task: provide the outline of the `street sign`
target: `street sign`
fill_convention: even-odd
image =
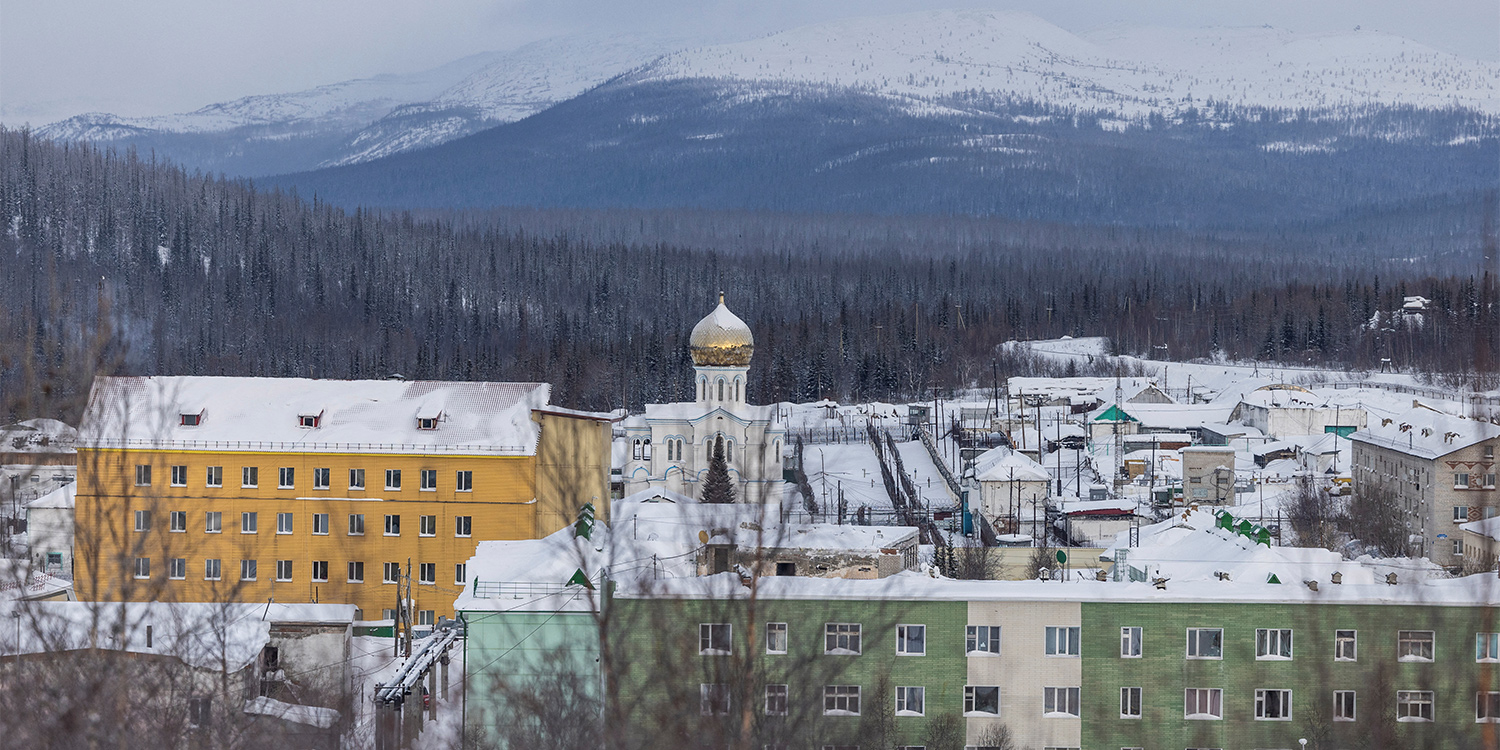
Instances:
[[[1056,552],[1056,558],[1059,564],[1065,564],[1068,558],[1066,552],[1060,550]]]

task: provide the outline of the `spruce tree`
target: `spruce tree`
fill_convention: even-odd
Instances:
[[[702,487],[701,502],[714,504],[735,503],[735,491],[733,483],[729,475],[725,455],[723,437],[718,437],[715,441],[709,468]]]

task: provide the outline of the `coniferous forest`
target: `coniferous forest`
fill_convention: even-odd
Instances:
[[[1108,336],[1117,352],[1180,359],[1218,356],[1369,369],[1390,363],[1464,382],[1469,374],[1494,372],[1500,313],[1493,241],[1460,242],[1439,259],[1360,252],[1355,236],[1375,223],[1339,228],[1337,243],[1293,236],[1220,236],[1138,228],[1066,226],[961,217],[863,217],[681,211],[548,213],[519,210],[419,214],[349,210],[223,178],[194,174],[146,155],[48,143],[21,131],[0,131],[0,295],[0,417],[72,417],[93,372],[244,375],[549,381],[556,404],[600,409],[687,397],[687,334],[723,289],[730,305],[756,332],[751,401],[916,398],[932,390],[981,384],[1029,366],[997,351],[1005,340],[1063,336]],[[1431,300],[1421,318],[1394,314],[1415,294]]]

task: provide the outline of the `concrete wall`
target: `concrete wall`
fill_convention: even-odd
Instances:
[[[999,718],[966,717],[967,745],[977,745],[987,729],[996,724],[1005,724],[1018,748],[1076,747],[1080,746],[1081,720],[1075,717],[1061,718],[1044,715],[1044,687],[1082,687],[1086,694],[1091,688],[1082,684],[1082,657],[1050,656],[1045,655],[1045,630],[1048,626],[1081,627],[1081,608],[1077,602],[1013,602],[971,602],[967,604],[968,625],[991,625],[1001,627],[1001,649],[999,655],[967,654],[967,685],[999,686],[1001,706]]]
[[[74,512],[72,508],[32,508],[26,510],[28,543],[32,566],[37,570],[42,570],[52,573],[59,573],[64,577],[72,577],[74,565]],[[61,554],[62,562],[60,569],[54,570],[46,565],[49,553]]]

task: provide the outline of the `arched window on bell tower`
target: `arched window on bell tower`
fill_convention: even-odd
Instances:
[[[721,377],[717,382],[717,400],[722,402],[725,397],[725,382]]]

